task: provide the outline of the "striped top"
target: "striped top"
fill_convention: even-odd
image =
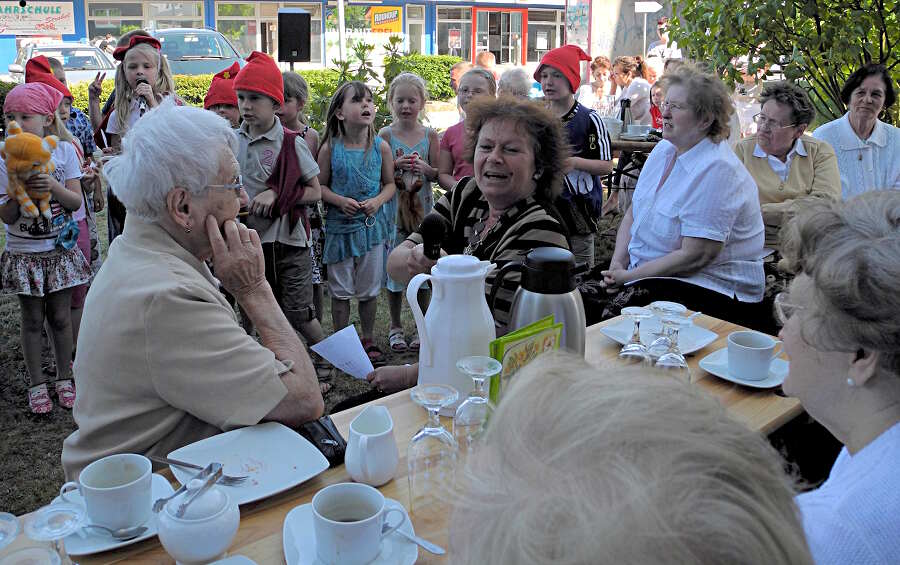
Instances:
[[[531,196],[516,203],[503,214],[495,225],[483,235],[482,231],[489,214],[489,205],[472,177],[464,177],[434,205],[433,213],[441,215],[452,227],[441,247],[449,254],[471,254],[482,260],[488,260],[496,264],[498,269],[510,261],[523,262],[525,253],[536,247],[557,247],[569,249],[565,230],[559,221],[552,216],[546,205]],[[497,295],[495,307],[493,311],[499,334],[505,333],[513,297],[520,284],[520,273],[512,272],[504,277],[503,284]],[[422,237],[418,231],[411,234],[407,240],[417,244],[422,243]],[[490,294],[496,270],[486,280],[486,296]]]

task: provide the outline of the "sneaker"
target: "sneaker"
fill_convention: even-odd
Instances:
[[[74,405],[76,396],[75,386],[72,379],[63,379],[65,380],[56,381],[55,386],[56,392],[58,396],[58,401],[60,406],[67,409],[72,409]]]
[[[50,398],[46,384],[40,384],[29,389],[29,407],[32,413],[37,414],[45,414],[50,412],[53,408],[53,404]]]

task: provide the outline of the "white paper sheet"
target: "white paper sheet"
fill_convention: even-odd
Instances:
[[[355,326],[351,324],[311,347],[312,350],[320,355],[340,370],[358,379],[363,379],[375,369],[363,347]]]

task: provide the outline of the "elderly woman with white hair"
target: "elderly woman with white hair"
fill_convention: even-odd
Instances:
[[[482,445],[460,473],[450,531],[450,550],[456,564],[531,564],[560,563],[576,565],[680,563],[779,564],[812,564],[793,498],[793,488],[777,453],[763,438],[730,417],[719,403],[696,388],[662,376],[616,366],[595,368],[576,358],[549,355],[532,363],[519,373],[493,415]]]
[[[503,71],[498,82],[498,96],[511,96],[523,98],[529,98],[533,81],[523,69],[517,67]]]
[[[239,142],[227,122],[211,112],[167,102],[143,116],[123,138],[123,153],[105,165],[106,177],[128,211],[123,234],[115,240],[87,298],[74,371],[79,397],[73,413],[78,429],[64,441],[62,460],[67,479],[74,480],[87,463],[114,453],[166,454],[171,450],[224,431],[270,419],[293,427],[319,417],[325,409],[313,367],[295,333],[279,307],[266,280],[259,235],[235,221],[243,188],[235,155]],[[219,290],[219,283],[234,296],[260,333],[259,344],[238,326],[235,313]],[[215,279],[206,264],[210,259],[215,270]]]
[[[788,223],[782,232],[783,252],[789,267],[798,272],[788,292],[775,297],[776,313],[784,326],[779,335],[790,358],[789,372],[783,384],[784,392],[799,399],[808,413],[828,430],[844,445],[826,481],[817,489],[796,497],[812,554],[817,564],[878,563],[900,563],[900,364],[900,191],[870,191],[842,203],[823,201],[811,203]]]

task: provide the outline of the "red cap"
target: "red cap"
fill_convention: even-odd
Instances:
[[[539,83],[542,67],[546,65],[554,68],[561,72],[568,79],[573,93],[576,91],[581,82],[580,61],[590,61],[591,59],[579,46],[569,44],[548,51],[542,58],[538,67],[533,76]]]
[[[146,43],[153,47],[158,51],[161,49],[161,44],[157,38],[139,35],[136,35],[131,37],[128,45],[115,48],[113,54],[113,58],[119,61],[123,61],[127,52],[128,51],[135,46],[142,43]]]
[[[204,99],[204,109],[208,109],[212,106],[222,104],[237,106],[238,104],[234,83],[235,78],[240,70],[240,66],[238,62],[234,62],[230,67],[214,75],[209,89]]]
[[[254,51],[246,58],[247,64],[238,72],[234,82],[234,89],[254,92],[268,96],[280,104],[284,104],[283,79],[280,71],[273,58],[262,52]]]
[[[49,85],[63,94],[63,96],[72,100],[73,96],[68,88],[54,76],[49,61],[45,55],[39,55],[28,60],[25,66],[25,83],[43,83]]]

